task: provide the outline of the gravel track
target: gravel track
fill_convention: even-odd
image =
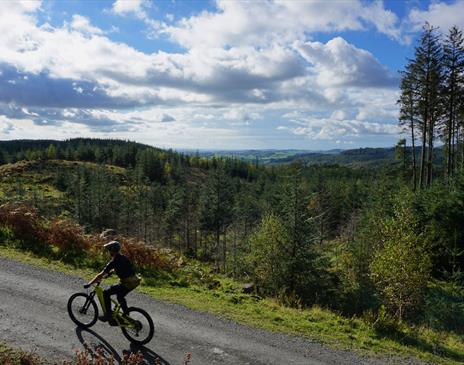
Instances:
[[[182,306],[163,302],[142,294],[133,292],[127,296],[129,305],[139,306],[149,312],[155,322],[155,335],[152,341],[140,349],[151,364],[159,357],[164,365],[183,365],[185,353],[192,353],[192,359],[188,365],[230,364],[275,365],[320,365],[353,364],[366,365],[389,364],[418,364],[418,362],[394,357],[374,358],[360,356],[351,352],[331,349],[323,345],[302,338],[284,335],[256,329],[218,318],[210,314],[193,311]],[[76,350],[83,349],[83,342],[95,347],[100,346],[119,360],[123,350],[134,350],[118,328],[99,322],[88,330],[79,329],[69,318],[66,307],[68,298],[75,292],[82,291],[84,281],[80,278],[0,258],[0,341],[5,342],[12,346],[34,351],[39,355],[58,362],[71,358]]]

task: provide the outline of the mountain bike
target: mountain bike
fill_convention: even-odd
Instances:
[[[123,314],[120,304],[111,298],[111,302],[115,305],[109,325],[112,325],[120,327],[124,336],[131,342],[141,345],[147,344],[153,338],[154,332],[154,326],[153,321],[148,313],[141,308],[133,307],[129,307],[127,314]],[[68,301],[67,307],[69,315],[73,322],[81,327],[88,328],[92,327],[97,322],[98,316],[98,307],[94,298],[97,297],[100,304],[101,308],[105,308],[103,293],[103,289],[100,285],[101,281],[96,283],[93,290],[89,290],[85,293],[81,292],[73,294]]]

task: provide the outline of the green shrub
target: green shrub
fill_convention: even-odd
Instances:
[[[11,228],[4,226],[0,226],[0,245],[3,244],[5,244],[9,242],[14,239],[14,234]]]
[[[332,296],[331,308],[338,310],[348,316],[360,314],[369,309],[378,308],[378,301],[375,295],[375,289],[369,276],[369,262],[367,258],[360,253],[360,242],[349,243],[344,236],[325,245],[327,252],[331,259],[331,272],[337,277],[338,281],[337,285],[332,287],[331,298]]]
[[[246,258],[253,271],[254,278],[258,286],[262,292],[273,295],[277,294],[286,288],[288,284],[287,279],[287,272],[288,258],[285,256],[289,246],[289,238],[283,226],[277,217],[271,215],[264,218],[259,229],[250,237],[251,250],[251,254]]]
[[[370,266],[372,279],[388,310],[400,320],[406,315],[419,311],[424,299],[424,292],[430,277],[431,267],[431,260],[424,241],[422,235],[417,233],[417,223],[407,201],[403,200],[397,204],[393,218],[387,219],[383,222],[382,237],[379,247]]]
[[[398,335],[402,333],[402,327],[398,320],[388,312],[385,308],[385,306],[381,305],[376,315],[375,321],[372,324],[375,331],[379,334],[383,335],[394,336]]]

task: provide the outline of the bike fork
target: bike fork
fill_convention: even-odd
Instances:
[[[87,311],[90,306],[91,302],[92,301],[94,296],[95,296],[95,292],[94,292],[90,294],[89,297],[84,305],[83,310],[84,314]]]

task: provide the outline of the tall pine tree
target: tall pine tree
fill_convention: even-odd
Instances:
[[[417,89],[411,63],[406,67],[406,71],[402,72],[402,78],[400,87],[401,89],[401,94],[398,102],[400,105],[400,110],[399,123],[406,131],[409,129],[411,141],[412,161],[412,177],[413,191],[415,191],[417,186],[416,165],[416,146],[415,144],[416,140],[417,128],[420,127],[420,121],[418,118],[418,96]]]
[[[456,151],[456,147],[459,136],[458,111],[463,99],[464,50],[464,41],[462,32],[455,26],[450,29],[447,37],[444,42],[443,51],[443,61],[445,80],[443,91],[443,97],[446,110],[446,114],[443,125],[443,137],[445,145],[446,159],[445,173],[447,177],[451,176],[455,170]]]
[[[402,99],[399,100],[402,105],[402,114],[403,118],[400,117],[400,121],[405,119],[410,121],[412,129],[416,123],[413,117],[407,113],[412,113],[417,116],[417,120],[419,127],[419,133],[421,137],[421,145],[419,179],[419,186],[423,188],[430,185],[432,181],[433,171],[433,151],[436,134],[437,123],[440,119],[442,110],[441,105],[442,62],[442,49],[437,33],[437,29],[426,22],[423,28],[423,32],[419,44],[415,50],[415,58],[411,60],[407,67],[407,71],[403,74],[402,87]]]

